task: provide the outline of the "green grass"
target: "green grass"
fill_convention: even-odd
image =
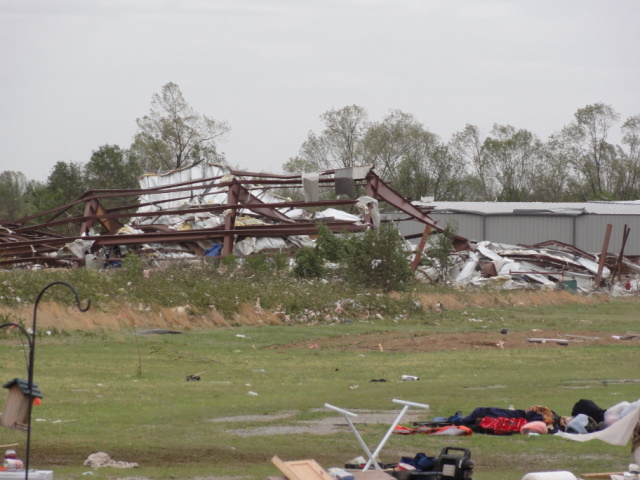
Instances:
[[[357,352],[322,348],[323,337],[392,330],[411,332],[465,331],[481,328],[467,318],[484,314],[489,328],[506,322],[512,329],[588,327],[615,332],[633,331],[637,326],[632,305],[621,300],[593,306],[536,307],[519,309],[483,309],[463,315],[447,312],[439,316],[436,327],[421,316],[398,322],[389,320],[318,326],[237,327],[188,332],[181,335],[134,336],[125,333],[71,334],[37,337],[35,378],[46,398],[34,409],[32,439],[32,466],[54,469],[57,479],[77,479],[90,469],[81,464],[89,454],[104,450],[114,459],[140,463],[137,471],[98,469],[91,478],[102,479],[136,475],[155,479],[231,475],[260,479],[279,473],[269,460],[275,453],[284,459],[315,458],[323,467],[339,466],[362,453],[351,431],[327,435],[298,434],[241,437],[230,430],[258,428],[267,425],[290,425],[331,415],[322,407],[326,402],[348,409],[398,410],[391,400],[398,398],[432,405],[424,420],[484,406],[525,408],[539,403],[567,415],[578,398],[590,398],[603,407],[638,398],[640,351],[636,342],[612,346],[547,349],[451,351],[437,353]],[[629,447],[614,447],[598,441],[579,443],[551,437],[495,437],[484,435],[461,438],[393,435],[381,455],[384,462],[394,462],[422,451],[435,457],[444,446],[471,448],[478,480],[516,479],[530,471],[569,469],[574,472],[623,471],[631,460]],[[18,338],[6,334],[0,342],[3,382],[25,374],[24,358]],[[294,411],[292,418],[268,421],[214,422],[217,417],[272,414]],[[388,426],[372,424],[357,427],[372,449],[382,438]],[[0,443],[20,442],[19,452],[24,453],[25,433],[2,429]],[[401,382],[402,374],[420,375],[420,382]],[[186,375],[202,372],[200,382],[185,382]],[[387,383],[371,383],[374,378],[389,379]],[[305,348],[313,340],[320,348]]]
[[[117,311],[120,305],[171,307],[186,306],[194,317],[214,306],[229,319],[244,305],[255,305],[257,297],[265,310],[288,312],[294,321],[292,326],[243,326],[185,330],[179,335],[132,336],[132,329],[116,331],[48,327],[52,335],[40,327],[36,345],[35,380],[46,397],[33,413],[32,466],[54,470],[57,479],[80,479],[90,468],[82,465],[88,455],[102,450],[116,460],[140,463],[138,470],[97,469],[92,474],[96,480],[137,476],[151,479],[190,478],[230,475],[256,480],[279,474],[269,460],[276,454],[286,460],[314,458],[324,467],[338,466],[363,453],[349,429],[327,435],[306,434],[241,436],[233,431],[279,425],[293,426],[333,415],[322,407],[326,402],[348,409],[398,410],[394,397],[431,405],[425,420],[483,406],[526,408],[536,403],[568,415],[575,401],[586,397],[605,407],[638,398],[640,351],[637,341],[610,346],[506,350],[453,350],[435,353],[370,350],[363,352],[326,348],[324,338],[382,332],[400,332],[426,340],[437,333],[510,330],[555,329],[562,332],[595,331],[619,334],[637,330],[637,302],[614,299],[585,304],[518,306],[521,295],[513,292],[460,292],[441,287],[417,285],[403,295],[389,295],[336,281],[299,281],[282,272],[233,271],[224,273],[209,264],[191,267],[179,264],[145,278],[138,265],[105,274],[82,270],[30,272],[0,272],[0,302],[6,309],[1,323],[15,320],[10,309],[33,301],[43,286],[53,281],[67,281],[77,287],[81,300],[91,298],[93,308],[83,315]],[[513,480],[531,471],[570,470],[574,472],[623,471],[631,460],[629,447],[614,447],[598,441],[578,443],[547,436],[539,437],[475,435],[463,438],[393,435],[380,457],[387,464],[422,451],[435,457],[445,445],[469,448],[476,463],[475,480]],[[26,376],[24,349],[15,332],[0,331],[0,382]],[[372,424],[357,426],[372,450],[389,426]],[[1,428],[0,444],[19,443],[18,453],[24,455],[25,433]],[[289,418],[216,422],[222,417],[276,414],[290,411]],[[45,299],[71,305],[72,296],[66,288],[51,288]],[[443,299],[457,299],[463,307],[437,311],[429,305]],[[402,374],[419,375],[420,382],[401,382]],[[186,375],[201,373],[200,382],[186,382]],[[425,294],[429,299],[425,306],[415,305]],[[337,302],[344,306],[341,315],[334,313]],[[388,382],[369,382],[384,377]],[[31,319],[21,318],[28,328]]]

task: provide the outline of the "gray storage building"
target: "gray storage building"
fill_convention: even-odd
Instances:
[[[450,225],[455,233],[473,241],[489,240],[496,243],[529,245],[551,240],[569,244],[590,253],[598,254],[602,251],[607,225],[612,224],[612,231],[608,248],[609,253],[619,253],[621,248],[625,224],[631,229],[624,251],[625,256],[640,256],[640,201],[622,202],[552,203],[532,202],[528,203],[508,202],[412,202],[418,207],[433,210],[425,210],[430,217],[443,227]],[[388,219],[404,220],[397,224],[404,235],[423,233],[424,226],[402,214],[387,214]]]

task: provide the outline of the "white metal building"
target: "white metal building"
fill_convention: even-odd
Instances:
[[[450,225],[455,233],[473,241],[488,240],[497,243],[530,245],[550,240],[570,244],[589,253],[599,254],[602,250],[608,223],[613,226],[607,252],[618,254],[621,248],[625,225],[631,229],[623,252],[625,256],[640,256],[640,201],[623,202],[554,203],[532,202],[528,203],[508,202],[413,202],[417,207],[434,208],[426,213],[442,227]],[[401,214],[388,214],[386,218],[405,220],[398,223],[401,232],[405,235],[422,233],[424,226]]]

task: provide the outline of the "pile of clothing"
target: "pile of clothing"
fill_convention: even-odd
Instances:
[[[420,433],[446,435],[469,435],[473,432],[494,435],[529,434],[533,433],[542,434],[562,432],[570,434],[586,434],[606,429],[620,419],[640,408],[640,400],[632,403],[622,402],[606,409],[599,407],[593,400],[581,399],[574,405],[570,416],[561,416],[546,406],[534,405],[526,409],[487,407],[477,407],[468,416],[463,416],[461,411],[447,418],[437,417],[429,422],[414,422],[417,428],[397,427],[396,433]]]
[[[524,410],[518,409],[508,409],[492,407],[479,407],[473,410],[471,414],[464,417],[452,419],[454,425],[466,426],[474,432],[497,435],[505,435],[517,433],[553,433],[558,430],[557,424],[561,417],[546,406],[534,405]]]

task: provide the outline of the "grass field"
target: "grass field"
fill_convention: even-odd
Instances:
[[[366,352],[334,347],[325,339],[369,333],[404,332],[409,337],[418,333],[434,340],[448,332],[476,332],[504,328],[522,331],[550,328],[566,332],[593,331],[615,334],[638,331],[637,299],[586,299],[571,303],[537,301],[535,305],[514,293],[509,302],[491,300],[486,293],[484,306],[478,300],[456,308],[423,309],[397,318],[381,316],[344,318],[316,325],[300,324],[246,325],[180,329],[180,335],[134,335],[134,327],[120,321],[117,328],[62,328],[39,331],[36,347],[35,379],[45,396],[41,405],[34,408],[31,464],[37,468],[54,470],[56,479],[79,479],[90,470],[94,479],[120,478],[183,479],[222,477],[261,479],[280,473],[269,461],[275,454],[286,460],[313,458],[326,468],[341,465],[364,452],[339,417],[323,407],[326,402],[349,410],[382,412],[392,419],[400,408],[391,401],[395,398],[431,405],[419,419],[448,416],[459,410],[466,414],[480,406],[525,408],[542,404],[568,416],[575,401],[585,397],[604,407],[640,398],[640,341],[591,346],[577,344],[566,347],[535,349],[454,349],[436,352],[410,352],[373,349]],[[579,443],[548,436],[533,437],[519,436],[500,437],[477,434],[470,437],[392,436],[380,456],[385,464],[422,452],[435,457],[444,446],[468,447],[476,464],[474,478],[480,480],[518,479],[530,471],[569,470],[576,473],[625,470],[632,459],[629,447],[614,447],[598,441]],[[1,382],[26,375],[24,348],[17,334],[0,331]],[[114,460],[139,463],[136,470],[92,469],[82,464],[89,454],[106,451]],[[358,429],[372,450],[382,438],[390,423],[357,423]],[[0,444],[19,443],[18,452],[24,454],[25,433],[2,428]],[[116,317],[118,311],[102,308],[82,314],[90,325],[92,315]],[[43,310],[56,309],[60,317],[72,311],[43,303]],[[420,381],[401,382],[402,374],[418,375]],[[431,303],[438,297],[446,305],[446,294],[442,292],[424,302]],[[184,381],[191,374],[199,374],[201,381]],[[329,420],[331,433],[322,430]]]

